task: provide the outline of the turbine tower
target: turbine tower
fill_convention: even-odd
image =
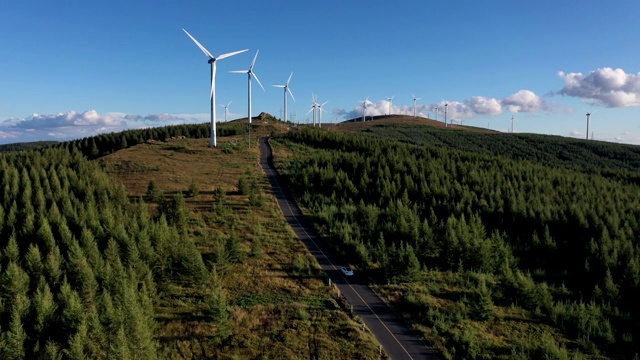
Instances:
[[[308,114],[313,111],[313,125],[315,128],[316,122],[316,110],[318,106],[318,104],[316,100],[315,96],[312,92],[312,102],[311,109],[305,114]]]
[[[591,114],[588,111],[586,114],[587,127],[586,132],[586,140],[589,140],[589,119]]]
[[[322,112],[325,111],[326,113],[326,110],[322,107],[328,103],[328,101],[323,102],[325,103],[319,104],[317,105],[319,117],[318,115],[318,122],[319,128],[321,128]]]
[[[366,120],[366,111],[368,99],[368,96],[366,99],[362,101],[363,105],[363,122],[367,121]]]
[[[444,117],[445,121],[444,119],[445,124],[445,128],[447,128],[447,115],[448,103],[445,102],[445,114],[444,112],[445,118]]]
[[[416,97],[412,92],[413,100],[413,116],[416,117],[416,104],[417,100],[419,100],[422,98],[416,98]]]
[[[256,79],[261,88],[265,91],[257,76],[253,71],[254,66],[259,52],[259,49],[255,55],[253,60],[248,70],[244,70],[230,71],[230,73],[246,73],[248,76],[248,123],[251,124],[252,122],[252,77]]]
[[[288,121],[287,120],[287,91],[295,102],[295,99],[290,89],[289,88],[289,84],[292,77],[293,72],[292,71],[285,85],[273,85],[274,87],[283,88],[284,90],[284,122]]]
[[[226,123],[227,119],[227,111],[229,106],[232,101],[231,101],[227,104],[226,105],[222,104],[218,105],[224,107],[224,120]]]
[[[216,130],[216,118],[215,107],[216,103],[215,86],[216,65],[216,61],[219,60],[248,51],[248,49],[223,54],[217,57],[214,56],[205,48],[190,34],[184,29],[183,30],[209,59],[208,62],[211,66],[211,89],[210,93],[211,103],[211,132],[210,147],[217,147]]]
[[[392,101],[395,96],[395,95],[391,97],[387,97],[389,103],[388,108],[388,115],[391,115],[392,103]]]

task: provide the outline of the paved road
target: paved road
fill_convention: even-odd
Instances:
[[[305,218],[300,209],[287,189],[281,186],[280,176],[273,164],[272,152],[267,138],[260,138],[261,165],[269,180],[284,216],[297,235],[315,257],[322,268],[336,285],[349,303],[353,305],[353,311],[360,317],[382,346],[388,356],[392,359],[440,359],[437,352],[427,348],[411,329],[406,326],[396,314],[364,283],[359,283],[357,275],[352,277],[344,277],[340,271],[340,267],[345,266],[343,262],[316,233]]]

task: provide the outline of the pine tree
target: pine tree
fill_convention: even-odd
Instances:
[[[485,321],[493,319],[494,315],[494,307],[490,291],[487,287],[486,282],[484,278],[482,278],[479,283],[471,298],[471,309],[473,317],[478,320]]]
[[[20,259],[20,250],[17,241],[16,235],[14,232],[10,237],[8,242],[3,251],[3,258],[6,263],[13,262],[17,263]]]
[[[153,178],[152,180],[150,180],[148,184],[147,189],[145,196],[145,200],[149,202],[153,202],[158,201],[162,198],[163,195],[161,190],[158,188],[157,184]]]
[[[194,197],[198,196],[199,192],[199,189],[195,183],[193,179],[187,191],[187,197],[193,198]]]
[[[42,273],[44,267],[43,265],[42,256],[39,249],[37,245],[33,243],[31,243],[25,255],[24,260],[27,270],[33,278],[39,278]]]
[[[11,320],[8,331],[0,333],[0,342],[4,346],[0,346],[0,358],[4,360],[20,360],[24,359],[26,355],[25,342],[27,339],[27,335],[23,327],[20,315],[16,311],[12,311]]]

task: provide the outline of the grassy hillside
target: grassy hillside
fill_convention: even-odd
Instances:
[[[307,129],[278,138],[276,161],[319,229],[374,282],[380,283],[376,288],[402,311],[415,328],[434,339],[448,356],[471,358],[633,358],[637,352],[639,314],[635,305],[640,301],[640,246],[636,240],[640,230],[640,188],[636,185],[637,171],[635,167],[637,147],[536,136],[484,134],[405,124],[375,122],[341,125],[327,130]]]

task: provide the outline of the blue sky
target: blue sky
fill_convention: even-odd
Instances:
[[[284,91],[271,85],[284,83],[293,71],[290,87],[297,101],[288,100],[290,117],[304,123],[311,120],[310,108],[312,92],[326,105],[323,123],[362,115],[362,100],[368,97],[367,115],[385,114],[390,106],[386,98],[393,96],[392,113],[413,113],[412,93],[416,95],[419,114],[435,118],[434,106],[440,106],[439,120],[444,117],[442,104],[448,103],[448,119],[507,132],[513,116],[515,132],[531,132],[585,138],[587,110],[592,113],[590,131],[597,140],[640,144],[640,31],[636,22],[640,19],[640,1],[521,1],[517,0],[457,1],[380,1],[376,0],[270,1],[143,1],[7,0],[0,2],[0,143],[78,138],[125,129],[209,121],[209,67],[206,57],[181,29],[186,29],[214,55],[245,49],[250,51],[218,61],[217,104],[230,103],[228,119],[247,117],[247,76],[227,71],[248,69],[256,50],[260,51],[254,70],[267,91],[253,83],[253,116],[263,111],[281,117]],[[224,107],[216,106],[218,120],[224,119]]]

